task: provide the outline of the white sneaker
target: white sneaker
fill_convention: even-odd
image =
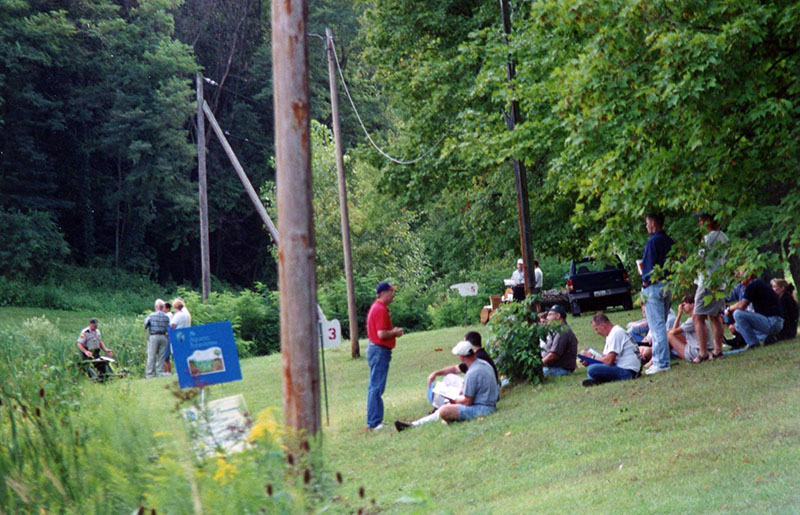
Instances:
[[[669,368],[662,368],[654,364],[644,372],[647,375],[652,375],[669,370]]]

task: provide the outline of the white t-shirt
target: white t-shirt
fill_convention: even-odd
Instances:
[[[191,326],[191,316],[187,308],[183,307],[182,309],[174,313],[171,321],[171,325],[174,325],[176,329],[186,328]]]
[[[537,288],[541,288],[543,283],[543,274],[540,268],[536,267],[534,270],[535,280],[535,287]]]
[[[511,279],[515,285],[522,284],[524,284],[524,271],[521,271],[517,269],[515,269],[512,273]]]
[[[638,372],[641,365],[637,352],[637,347],[625,330],[621,326],[615,325],[607,337],[603,353],[604,355],[614,351],[617,355],[614,365],[626,369]]]

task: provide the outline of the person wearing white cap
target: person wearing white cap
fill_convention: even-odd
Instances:
[[[410,427],[440,420],[447,422],[464,421],[491,414],[495,411],[497,401],[499,397],[499,390],[494,371],[488,363],[476,357],[476,350],[470,342],[465,340],[460,342],[453,347],[452,351],[468,368],[464,381],[464,387],[461,394],[433,413],[411,423],[395,420],[395,426],[398,431],[402,431]]]
[[[520,284],[524,285],[525,280],[524,273],[524,263],[522,259],[518,259],[517,264],[517,268],[512,272],[511,279],[514,285],[520,285]]]

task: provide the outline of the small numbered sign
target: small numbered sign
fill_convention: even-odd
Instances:
[[[332,320],[324,320],[320,322],[321,336],[323,344],[323,348],[328,348],[339,347],[342,341],[341,334],[341,326],[339,320],[336,319]]]
[[[458,284],[451,285],[449,289],[454,289],[458,291],[461,296],[473,296],[477,295],[478,291],[478,283],[456,283]]]

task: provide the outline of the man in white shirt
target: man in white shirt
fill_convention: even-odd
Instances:
[[[511,279],[514,285],[524,285],[525,280],[524,275],[524,263],[522,259],[518,259],[517,264],[517,268],[512,272]]]
[[[539,267],[539,263],[538,260],[533,260],[535,284],[533,293],[539,293],[542,291],[543,281],[543,275],[542,271]]]
[[[580,354],[603,362],[589,365],[587,372],[587,379],[582,382],[583,386],[594,386],[606,382],[632,379],[637,376],[641,367],[641,362],[638,355],[636,344],[622,327],[612,324],[604,312],[597,312],[591,320],[592,327],[598,335],[605,337],[605,345],[602,356],[593,356],[591,351],[587,349]]]

